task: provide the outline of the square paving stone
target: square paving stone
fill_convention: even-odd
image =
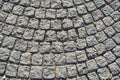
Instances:
[[[86,46],[87,48],[86,40],[84,39],[77,39],[76,42],[77,42],[76,45],[77,49],[79,49],[80,50],[85,48]]]
[[[8,14],[2,11],[0,11],[0,21],[5,21],[6,18]]]
[[[109,68],[108,70],[105,66],[105,68],[101,68],[97,70],[98,75],[99,75],[101,80],[105,80],[110,79],[111,72],[110,74]]]
[[[106,26],[104,24],[101,20],[99,20],[95,22],[95,24],[97,31],[103,31],[101,30],[105,29]]]
[[[63,23],[63,27],[64,29],[68,29],[73,28],[73,25],[72,20],[68,19],[65,19],[61,22]]]
[[[87,56],[85,51],[83,50],[79,50],[81,51],[76,51],[76,55],[78,63],[79,62],[83,62],[87,60]]]
[[[73,18],[73,24],[75,28],[79,28],[84,26],[84,23],[83,18],[79,17],[77,18]]]
[[[105,42],[104,40],[104,44],[107,50],[109,50],[113,49],[116,45],[116,43],[112,40],[114,39],[107,39]]]
[[[97,33],[97,32],[96,28],[94,24],[89,24],[91,25],[88,25],[85,27],[88,35],[91,35]]]
[[[6,72],[6,76],[12,77],[16,77],[17,73],[18,65],[14,64],[9,64],[11,63],[7,64]]]
[[[79,15],[82,15],[87,13],[87,10],[85,6],[83,5],[79,5],[78,7],[77,5],[77,10]]]
[[[4,62],[0,62],[0,74],[1,76],[4,75],[5,70],[6,66],[6,63]]]
[[[22,16],[18,16],[17,25],[21,27],[27,27],[28,21],[28,17]]]
[[[70,53],[65,53],[66,59],[66,63],[71,64],[78,62],[77,61],[77,60],[75,52],[68,52]]]
[[[38,0],[31,0],[30,6],[37,8],[40,7],[40,1]]]
[[[89,79],[90,80],[100,80],[96,72],[90,72],[92,73],[88,73],[87,75]]]
[[[77,12],[76,8],[68,8],[68,13],[67,11],[68,17],[72,18],[70,17],[76,17],[77,16]]]
[[[15,26],[11,25],[9,25],[5,24],[2,31],[2,34],[9,35],[12,33],[13,29]]]
[[[118,9],[120,4],[119,1],[120,0],[114,0],[111,4],[112,8],[115,10],[117,10]]]
[[[41,0],[41,7],[47,8],[51,8],[50,7],[51,0]]]
[[[78,36],[77,33],[75,29],[72,29],[68,30],[68,39],[72,41],[78,40],[77,39]]]
[[[57,32],[57,37],[60,42],[64,42],[67,41],[68,36],[66,31],[59,31],[61,32]]]
[[[31,40],[33,38],[34,30],[32,29],[26,29],[23,35],[23,38],[29,40]]]
[[[120,28],[119,24],[120,26],[120,21],[119,21],[115,23],[111,26],[115,29],[116,32],[120,32]]]
[[[66,78],[67,74],[66,76],[67,73],[66,72],[66,67],[64,66],[56,66],[56,78],[60,79],[61,78]]]
[[[31,18],[29,19],[28,28],[37,29],[38,29],[39,20],[34,18]]]
[[[32,41],[28,42],[28,44],[29,52],[34,53],[38,52],[38,42],[33,41],[31,42]]]
[[[25,51],[26,51],[27,47],[27,43],[29,42],[22,40],[24,39],[20,39],[18,40],[17,41],[15,47],[16,50]]]
[[[108,5],[107,5],[100,10],[107,16],[113,13],[115,11]]]
[[[45,30],[36,30],[34,34],[34,37],[33,38],[37,41],[43,41],[45,36]]]
[[[12,62],[13,62],[18,64],[20,60],[21,52],[19,51],[15,51],[14,49],[11,53],[9,60]]]
[[[33,54],[32,59],[32,65],[36,65],[34,66],[38,65],[42,65],[43,61],[43,56],[41,54],[37,53],[35,54]]]
[[[6,2],[5,1],[2,7],[2,10],[9,13],[10,12],[12,11],[13,5],[13,4]]]
[[[98,43],[98,44],[94,46],[96,50],[98,55],[104,54],[106,50],[105,45],[101,43]]]
[[[67,1],[69,0],[62,0],[63,6],[64,7],[72,7],[73,5],[73,4],[72,0]]]
[[[67,41],[69,42],[64,42],[63,44],[65,53],[66,52],[71,52],[76,50],[75,42],[73,41]]]
[[[94,0],[93,0],[95,4],[98,8],[105,5],[105,1],[97,0],[98,1]]]
[[[116,33],[113,37],[113,38],[117,44],[120,44],[120,40],[119,42],[120,38],[120,33]]]
[[[115,61],[118,65],[120,68],[120,58],[117,58],[119,59],[115,59],[117,60]]]
[[[89,2],[85,4],[89,12],[90,10],[90,12],[96,9],[96,5],[91,1],[92,2]]]
[[[114,55],[119,58],[120,56],[120,46],[119,45],[114,48],[113,47],[113,51],[112,49]]]
[[[54,53],[62,53],[63,51],[63,44],[60,42],[53,42],[51,46],[51,51]]]
[[[57,36],[55,31],[49,30],[48,32],[47,30],[45,37],[46,41],[53,42],[51,41],[55,41]]]
[[[59,18],[63,18],[67,16],[67,12],[66,9],[57,9],[56,15],[58,15],[55,17]]]
[[[24,7],[20,6],[21,5],[16,5],[15,7],[14,5],[13,12],[11,13],[18,15],[22,15],[24,10]]]
[[[87,35],[87,31],[86,33],[85,27],[80,27],[82,28],[78,28],[78,32],[79,38],[85,38]]]
[[[87,80],[89,79],[85,76],[80,76],[76,78],[79,80]]]
[[[86,24],[89,24],[93,22],[93,18],[92,18],[91,14],[87,14],[83,16],[84,20]]]
[[[67,73],[68,77],[76,77],[77,73],[76,65],[67,65]]]
[[[54,54],[54,60],[56,65],[65,65],[66,61],[65,60],[65,54],[63,53],[59,54]]]
[[[17,16],[12,14],[9,14],[6,20],[6,23],[13,24],[13,25],[16,24],[17,18]]]
[[[113,75],[116,75],[120,73],[120,68],[115,61],[114,63],[113,63],[109,65],[108,66]]]
[[[101,31],[97,33],[96,32],[95,36],[98,42],[102,42],[106,40],[107,39],[107,35],[102,31]]]
[[[95,37],[96,36],[88,36],[87,38],[86,36],[86,41],[88,46],[90,47],[96,45],[98,42]]]
[[[87,61],[86,62],[89,72],[97,70],[98,68],[96,61],[93,59]]]
[[[56,16],[56,10],[54,9],[47,9],[46,12],[46,18],[54,19]]]
[[[111,15],[112,18],[116,21],[118,21],[120,18],[120,12],[118,11],[114,11]]]
[[[97,56],[97,52],[96,52],[95,48],[91,47],[92,48],[87,48],[86,51],[87,55],[89,59],[93,59]]]
[[[103,13],[99,10],[96,10],[91,13],[95,21],[96,21],[104,17]],[[96,0],[94,0],[94,1],[95,1]]]
[[[26,7],[24,13],[24,15],[30,17],[34,16],[35,12],[35,8],[31,7]]]
[[[111,37],[115,34],[115,30],[111,27],[109,27],[105,29],[106,34],[110,37]]]
[[[31,53],[25,52],[27,53],[22,53],[20,61],[21,64],[30,65],[31,64],[30,59],[31,61]]]
[[[55,9],[60,8],[62,7],[61,2],[61,0],[52,0],[51,3],[51,8],[57,8]]]
[[[5,37],[3,41],[3,42],[2,46],[5,47],[6,47],[10,49],[12,49],[14,46],[16,39],[17,38],[9,37]]]
[[[44,54],[43,57],[43,65],[54,65],[55,64],[54,59],[55,58],[54,54]]]
[[[23,34],[25,30],[24,28],[19,27],[15,27],[12,32],[12,34],[11,32],[12,36],[14,36],[18,38],[22,38]]]
[[[86,64],[84,63],[80,63],[78,64],[77,65],[77,70],[79,75],[83,75],[88,73],[88,68]]]
[[[18,69],[18,73],[16,74],[18,74],[18,78],[28,78],[29,76],[29,72],[30,68],[31,67],[27,66],[20,65]]]
[[[30,5],[30,1],[28,0],[20,0],[20,3],[19,4],[23,6],[29,6]]]
[[[107,61],[106,60],[103,56],[100,56],[95,58],[96,62],[97,63],[99,67],[104,67],[108,65]]]
[[[40,24],[40,29],[46,30],[50,29],[50,20],[45,19],[41,19]]]
[[[45,54],[43,53],[47,53],[47,55],[50,51],[50,47],[51,47],[49,42],[44,42],[40,43],[39,49],[40,53]]]
[[[45,8],[39,8],[41,9],[36,9],[35,12],[35,17],[39,19],[44,18],[45,18],[45,14],[46,10]]]
[[[73,0],[75,5],[78,5],[83,3],[85,1],[83,0]]]
[[[114,21],[111,17],[107,16],[109,17],[105,17],[104,16],[103,21],[106,26],[111,26],[114,22]]]
[[[110,63],[112,63],[116,58],[116,56],[110,51],[109,51],[105,53],[104,56],[105,57],[107,62]]]
[[[53,66],[44,66],[43,73],[43,78],[46,79],[51,79],[55,78],[55,67]]]
[[[61,20],[51,20],[51,29],[54,30],[61,30],[62,29]]]
[[[30,78],[33,79],[42,79],[42,66],[32,66],[30,72]]]
[[[9,50],[5,48],[0,48],[0,60],[7,61],[9,57],[10,54],[10,50]]]

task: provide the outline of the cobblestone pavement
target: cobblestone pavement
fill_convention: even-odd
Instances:
[[[46,80],[120,80],[120,0],[0,0],[0,80]]]

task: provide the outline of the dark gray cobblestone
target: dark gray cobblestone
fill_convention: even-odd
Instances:
[[[0,0],[0,80],[120,80],[120,0]]]

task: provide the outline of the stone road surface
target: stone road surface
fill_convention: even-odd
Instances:
[[[46,80],[120,80],[120,0],[0,0],[0,80]]]

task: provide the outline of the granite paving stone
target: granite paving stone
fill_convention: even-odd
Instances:
[[[120,80],[120,0],[0,0],[0,80]]]

